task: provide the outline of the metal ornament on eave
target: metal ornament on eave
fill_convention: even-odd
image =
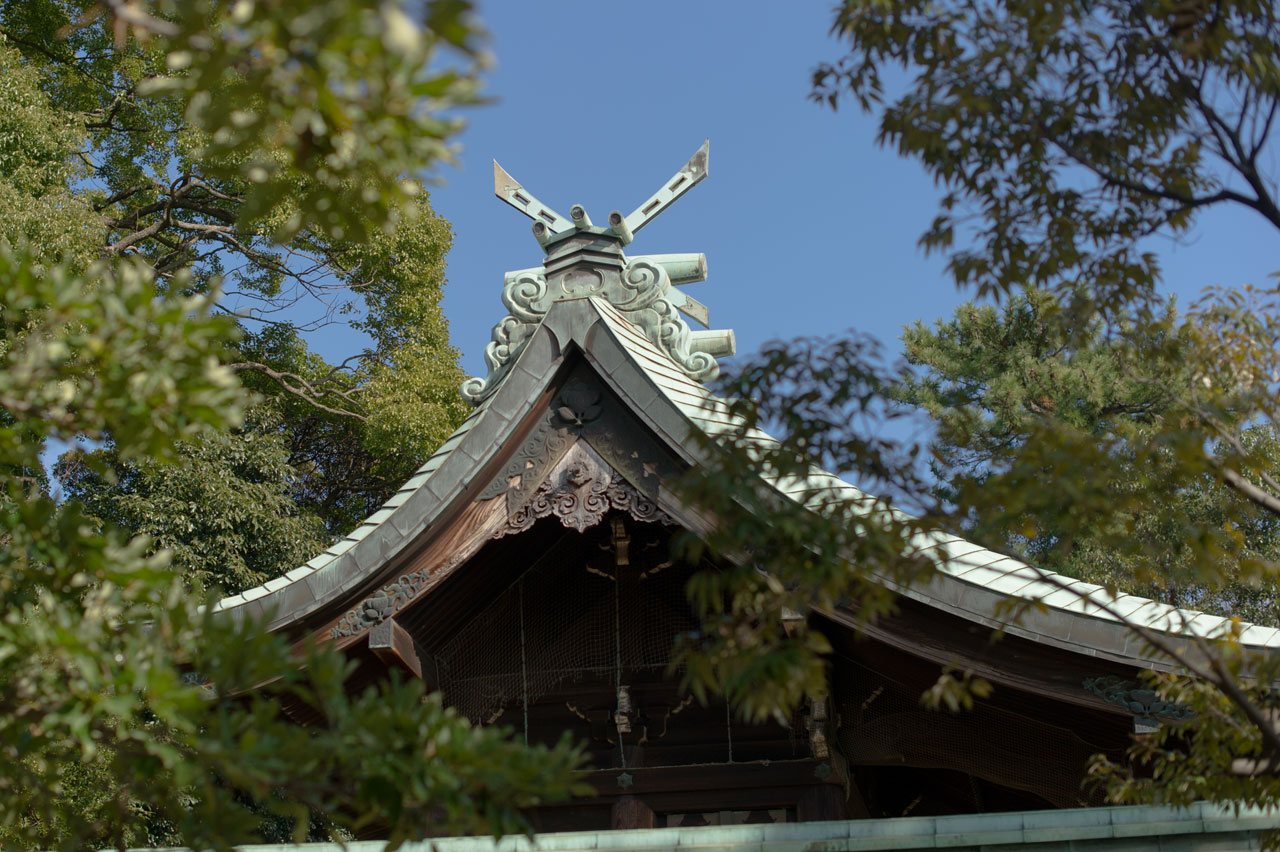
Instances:
[[[550,308],[557,301],[594,297],[606,299],[693,379],[704,382],[719,375],[718,357],[733,355],[736,344],[732,330],[691,330],[685,316],[706,328],[709,324],[708,308],[675,287],[707,280],[706,256],[698,253],[627,256],[621,251],[643,227],[708,175],[709,145],[708,139],[685,165],[652,196],[626,217],[616,210],[609,214],[608,227],[595,227],[581,204],[572,206],[568,219],[542,204],[494,161],[495,195],[534,220],[533,233],[546,253],[542,266],[507,272],[501,298],[510,313],[495,325],[484,355],[489,373],[483,378],[473,376],[462,383],[461,395],[476,405],[493,393]]]

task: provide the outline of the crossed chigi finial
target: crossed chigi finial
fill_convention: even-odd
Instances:
[[[533,220],[533,233],[546,253],[541,266],[505,273],[502,301],[511,313],[496,324],[484,353],[489,375],[467,379],[460,388],[464,397],[476,405],[493,392],[550,308],[556,302],[590,297],[608,302],[693,380],[708,381],[719,373],[717,357],[733,354],[735,344],[732,330],[690,330],[684,316],[706,328],[709,324],[709,310],[679,287],[706,280],[706,257],[700,253],[628,256],[621,251],[643,227],[708,175],[709,145],[708,139],[678,172],[628,216],[616,210],[610,213],[607,227],[594,227],[583,205],[573,205],[567,218],[543,204],[494,161],[495,195]]]
[[[646,201],[625,217],[617,210],[610,213],[608,230],[617,235],[625,246],[637,232],[708,175],[709,143],[708,138],[682,168]],[[495,194],[506,203],[533,219],[535,235],[544,246],[553,236],[571,230],[591,227],[591,222],[581,204],[571,207],[571,219],[567,219],[538,200],[494,160],[494,182]]]

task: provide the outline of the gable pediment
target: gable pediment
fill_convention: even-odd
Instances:
[[[222,609],[257,616],[275,607],[274,628],[330,636],[345,643],[403,607],[405,601],[427,593],[509,523],[541,518],[542,506],[559,507],[579,525],[595,521],[593,488],[602,489],[599,499],[634,514],[671,519],[674,502],[665,487],[688,462],[680,445],[661,429],[685,425],[673,407],[662,416],[657,389],[637,366],[627,369],[626,344],[604,326],[598,302],[585,300],[557,304],[519,359],[510,376],[407,485],[351,537],[335,546],[321,563],[255,595],[223,601]],[[565,509],[577,494],[567,483],[564,459],[572,450],[579,469],[574,477],[591,476],[582,488],[583,509]],[[612,375],[602,365],[614,364]]]

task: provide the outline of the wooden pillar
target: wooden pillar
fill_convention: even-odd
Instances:
[[[871,817],[870,807],[855,778],[851,777],[848,783],[848,793],[846,801],[846,814],[840,818],[866,819]]]
[[[840,820],[845,818],[843,786],[831,784],[813,785],[802,795],[797,803],[797,820],[801,822],[831,820]]]
[[[617,798],[613,804],[611,825],[612,829],[628,829],[655,828],[655,813],[650,807],[637,797],[628,795]]]

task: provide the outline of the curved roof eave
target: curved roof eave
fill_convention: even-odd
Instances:
[[[715,434],[733,426],[727,404],[685,373],[612,305],[598,297],[555,303],[492,397],[487,398],[407,483],[356,530],[302,567],[218,603],[218,610],[257,615],[275,609],[274,629],[368,586],[383,567],[434,524],[480,474],[549,387],[574,344],[637,418],[689,463],[699,456],[694,430]],[[1150,655],[1139,636],[1097,602],[1148,629],[1173,636],[1210,636],[1222,631],[1230,620],[1130,595],[1111,596],[1102,587],[1039,569],[954,536],[936,534],[919,543],[922,550],[943,550],[947,556],[931,583],[895,590],[924,604],[1021,637],[1090,656],[1146,667],[1166,667]],[[797,502],[865,496],[859,489],[816,467],[807,479],[770,483],[778,492]],[[1280,629],[1244,624],[1241,637],[1246,646],[1259,649],[1280,648]],[[1015,624],[997,615],[1011,597],[1043,604],[1025,611]],[[774,439],[759,431],[762,443]]]
[[[922,551],[943,550],[947,556],[931,583],[904,588],[891,583],[899,593],[938,609],[1011,634],[1089,656],[1157,668],[1170,667],[1150,654],[1143,639],[1106,608],[1148,630],[1178,637],[1189,647],[1192,637],[1219,636],[1230,624],[1230,619],[1173,606],[1134,595],[1111,596],[1104,587],[1037,568],[954,535],[936,534],[918,543]],[[635,363],[691,425],[713,434],[733,425],[726,403],[677,370],[647,339],[608,304],[599,305],[602,318],[626,346]],[[771,483],[780,493],[797,502],[866,497],[858,488],[816,467],[809,478]],[[1240,629],[1243,644],[1254,649],[1280,649],[1280,629],[1244,623]],[[998,614],[1012,597],[1044,605],[1028,609],[1013,623]],[[659,410],[647,404],[634,410],[642,419],[655,420]],[[684,445],[690,458],[697,452],[690,442]],[[687,435],[687,430],[664,429],[669,434]],[[757,433],[762,442],[774,441],[765,432]]]
[[[352,532],[303,565],[282,576],[219,601],[214,609],[239,617],[273,615],[268,628],[275,629],[309,615],[365,587],[414,540],[431,528],[459,497],[511,435],[546,387],[550,385],[562,363],[561,350],[550,327],[543,327],[532,337],[501,387],[477,407],[442,445],[397,492]]]

